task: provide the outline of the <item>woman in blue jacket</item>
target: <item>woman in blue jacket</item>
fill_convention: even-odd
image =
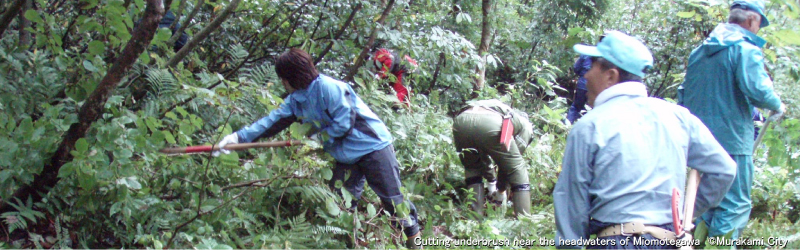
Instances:
[[[395,205],[406,202],[410,212],[408,219],[401,220],[404,233],[408,236],[407,246],[415,249],[415,239],[420,236],[416,209],[413,203],[405,200],[400,190],[399,164],[392,146],[392,137],[385,125],[378,117],[357,95],[349,85],[325,75],[319,74],[309,54],[300,49],[292,48],[277,59],[275,69],[289,95],[285,98],[285,102],[267,116],[246,127],[225,137],[219,144],[219,148],[223,148],[226,144],[251,142],[263,137],[272,137],[295,122],[310,123],[321,133],[327,134],[328,139],[322,142],[324,150],[336,160],[330,185],[335,191],[334,184],[337,180],[343,181],[344,187],[358,200],[362,193],[365,180],[380,198],[386,210],[395,215]],[[349,172],[349,178],[344,180],[346,172]],[[230,153],[226,149],[221,152]]]

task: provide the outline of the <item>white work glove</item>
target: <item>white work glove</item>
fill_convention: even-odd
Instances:
[[[496,192],[491,196],[494,201],[503,203],[504,202],[507,200],[506,193],[505,191],[499,192],[500,191]]]
[[[777,120],[781,118],[784,114],[787,108],[785,104],[781,103],[781,105],[779,109],[776,113],[774,113],[768,117],[767,122],[772,122]]]
[[[492,181],[494,182],[489,182],[488,185],[487,189],[489,197],[490,196],[494,196],[497,192],[497,181]]]
[[[322,141],[321,132],[317,132],[309,136],[310,139],[318,143],[322,143]]]
[[[211,154],[215,157],[218,157],[220,154],[220,152],[227,154],[231,154],[229,150],[222,149],[227,145],[230,144],[235,144],[239,143],[239,139],[237,133],[233,133],[231,134],[226,136],[219,142],[217,146],[220,149],[217,151],[215,151]]]

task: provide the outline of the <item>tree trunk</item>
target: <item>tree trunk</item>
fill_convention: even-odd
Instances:
[[[481,40],[479,47],[478,53],[480,57],[480,61],[476,69],[476,77],[473,88],[473,97],[477,97],[478,92],[482,90],[485,84],[486,58],[491,43],[492,31],[491,15],[492,9],[492,0],[482,0],[482,17]]]
[[[384,22],[386,18],[390,13],[396,0],[388,0],[385,8],[378,20],[376,24],[370,33],[369,39],[367,43],[363,48],[361,52],[356,59],[356,61],[347,74],[344,79],[346,81],[353,81],[355,75],[363,62],[375,40],[377,35],[377,30],[382,27]]]
[[[424,94],[426,95],[432,92],[434,88],[440,72],[441,67],[446,63],[446,59],[445,54],[444,52],[440,52],[439,57],[433,76],[432,80],[426,93]]]
[[[352,22],[357,12],[362,8],[362,4],[359,3],[354,7],[345,23],[342,26],[337,32],[333,38],[332,39],[315,60],[314,63],[315,65],[319,63],[331,49],[335,41],[341,38],[347,28]]]
[[[159,23],[164,14],[164,8],[161,0],[147,0],[147,5],[141,23],[134,31],[125,48],[96,88],[89,97],[85,100],[78,113],[78,122],[71,125],[54,154],[43,168],[42,172],[34,177],[33,182],[29,185],[23,186],[12,196],[26,201],[30,196],[35,201],[41,200],[41,194],[45,194],[59,182],[58,174],[61,167],[73,159],[71,152],[75,147],[76,142],[85,136],[91,125],[103,115],[104,107],[107,100],[120,81],[152,40]],[[14,199],[5,199],[0,211],[5,212],[14,209],[6,202]]]
[[[22,9],[19,14],[19,21],[20,25],[19,32],[19,38],[18,45],[21,47],[30,44],[31,40],[31,35],[29,31],[24,29],[31,26],[31,22],[24,17],[24,12],[28,9],[33,9],[33,0],[26,0],[25,6]]]
[[[1,37],[2,39],[4,32],[10,24],[14,17],[20,14],[20,11],[27,1],[28,0],[17,0],[16,2],[12,3],[12,4],[0,18],[0,39]]]
[[[185,46],[180,50],[166,63],[166,67],[170,68],[174,67],[182,60],[186,57],[191,50],[192,50],[214,31],[219,28],[222,23],[229,15],[235,11],[241,1],[242,0],[232,0],[228,6],[224,9],[220,15],[211,22],[208,26],[203,29],[187,42]],[[180,32],[176,32],[176,34],[180,34]]]

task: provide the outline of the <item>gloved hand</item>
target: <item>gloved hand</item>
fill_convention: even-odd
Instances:
[[[784,114],[787,108],[785,104],[781,103],[781,105],[779,109],[776,113],[774,113],[768,117],[767,122],[772,122],[777,120],[781,118]]]
[[[310,139],[316,141],[318,143],[322,143],[322,135],[320,131],[309,136]]]
[[[496,180],[492,182],[488,182],[487,190],[488,192],[488,196],[494,196],[497,192],[498,191],[497,186],[497,182]]]
[[[218,157],[220,154],[220,152],[227,154],[231,154],[229,150],[222,149],[227,145],[230,144],[235,144],[239,143],[239,139],[237,133],[233,133],[231,134],[226,136],[219,142],[217,146],[220,149],[217,151],[215,151],[211,154],[215,157]]]

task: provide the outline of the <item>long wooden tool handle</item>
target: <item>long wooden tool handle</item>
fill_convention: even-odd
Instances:
[[[683,229],[688,229],[690,224],[692,223],[696,195],[699,183],[699,172],[693,168],[689,173],[687,180],[685,196],[684,210],[684,214]]]
[[[774,120],[778,122],[783,114],[772,111],[770,111],[770,114],[766,121],[762,127],[759,134],[755,140],[754,142],[753,149],[753,154],[755,154],[765,135],[768,129],[771,124],[773,119],[769,119],[773,116],[779,116]]]
[[[229,150],[241,150],[253,148],[278,147],[284,147],[288,146],[301,145],[302,143],[301,141],[293,140],[287,141],[276,141],[268,142],[248,143],[244,143],[230,144],[225,146],[224,149]],[[199,152],[209,152],[213,151],[218,150],[217,145],[204,145],[202,146],[194,146],[184,147],[166,148],[162,149],[158,152],[169,154],[194,153]]]

